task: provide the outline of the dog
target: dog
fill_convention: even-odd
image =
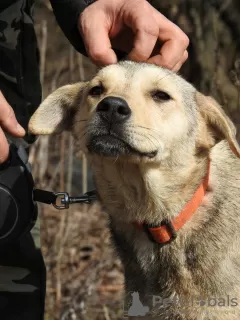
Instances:
[[[126,298],[126,305],[131,306],[131,292],[138,292],[142,305],[149,307],[149,312],[144,319],[175,320],[239,320],[240,276],[240,150],[236,138],[236,129],[221,107],[213,98],[203,95],[179,75],[155,65],[125,61],[101,69],[91,81],[67,85],[56,90],[45,99],[30,120],[29,127],[30,132],[36,135],[59,133],[64,130],[71,131],[79,148],[85,152],[91,164],[99,200],[109,215],[109,222],[113,243],[124,266]]]

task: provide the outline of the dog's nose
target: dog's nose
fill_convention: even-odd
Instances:
[[[110,96],[105,98],[98,104],[98,105],[96,110],[99,115],[104,119],[110,122],[120,122],[125,121],[129,118],[131,114],[131,110],[128,105],[126,101],[124,99],[117,97]]]

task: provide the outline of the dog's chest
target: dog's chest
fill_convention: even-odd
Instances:
[[[164,247],[160,248],[160,245],[149,240],[147,235],[143,230],[138,230],[135,226],[118,223],[117,227],[111,220],[110,227],[114,244],[125,268],[127,284],[131,278],[135,284],[137,288],[129,288],[129,290],[138,289],[137,291],[142,291],[143,295],[151,294],[174,295],[176,288],[180,286],[183,279],[181,273],[184,271],[179,267],[184,264],[186,258],[183,252],[178,252],[178,257],[170,247]],[[189,277],[185,273],[184,278]]]

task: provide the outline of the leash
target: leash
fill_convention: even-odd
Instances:
[[[86,193],[81,196],[76,197],[72,197],[66,192],[59,192],[55,193],[53,192],[40,189],[34,189],[33,192],[33,199],[34,201],[53,205],[56,209],[61,210],[68,209],[70,205],[78,203],[82,203],[91,204],[92,202],[97,200],[97,194],[96,190],[93,190]],[[57,204],[58,201],[60,201],[60,205]]]
[[[186,222],[190,220],[198,208],[201,204],[204,197],[207,189],[210,171],[210,162],[209,160],[207,172],[203,180],[199,186],[190,200],[186,204],[180,213],[172,220],[165,219],[161,221],[158,225],[150,225],[144,222],[144,223],[136,222],[138,221],[132,222],[139,228],[146,232],[150,240],[159,244],[164,245],[169,244],[177,238],[177,232],[184,226]],[[81,196],[76,197],[72,197],[66,192],[59,192],[55,193],[53,192],[40,189],[33,189],[33,200],[39,202],[53,205],[57,210],[61,210],[68,209],[70,205],[78,203],[83,203],[90,204],[97,200],[97,191],[93,190],[86,193]],[[60,205],[56,203],[60,201]]]

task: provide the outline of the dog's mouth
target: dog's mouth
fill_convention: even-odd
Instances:
[[[137,156],[142,157],[153,158],[157,155],[157,151],[156,150],[149,152],[142,152],[134,148],[122,138],[114,136],[110,134],[106,135],[102,135],[94,136],[90,138],[87,144],[87,147],[89,152],[107,157],[130,156]]]

